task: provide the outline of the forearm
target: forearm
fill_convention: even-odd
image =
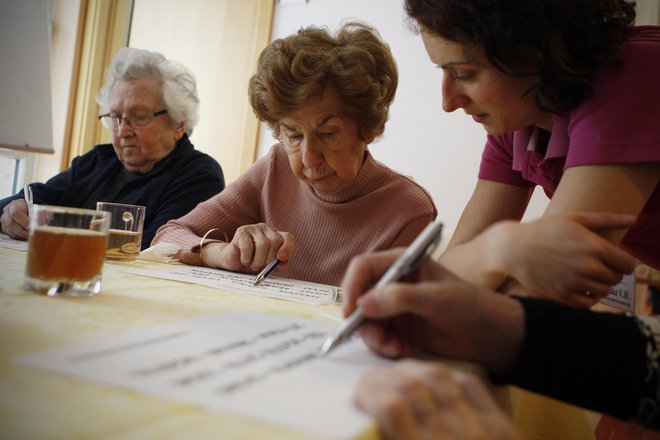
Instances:
[[[152,245],[161,242],[172,243],[181,247],[182,249],[187,250],[199,245],[202,234],[199,234],[194,231],[189,224],[178,219],[169,221],[158,229],[152,242]]]
[[[651,399],[657,408],[657,377],[648,380],[647,338],[642,335],[637,319],[621,314],[599,313],[584,309],[573,308],[549,301],[535,298],[518,298],[525,310],[525,337],[515,367],[502,379],[519,387],[583,407],[605,413],[626,420],[633,420],[637,418],[642,399]],[[658,416],[654,415],[648,423],[655,427],[660,427]]]
[[[201,203],[189,213],[180,218],[168,222],[159,228],[152,243],[167,242],[179,245],[182,249],[191,250],[200,244],[200,240],[210,229],[218,229],[210,234],[205,242],[219,239],[230,241],[236,229],[244,224],[254,223],[243,221],[230,210],[231,204],[226,199],[227,195],[224,191],[206,201]]]
[[[509,225],[518,222],[500,222],[488,228],[476,237],[468,242],[455,245],[447,249],[439,258],[440,263],[462,279],[477,285],[491,289],[498,289],[504,282],[508,274],[506,264],[505,255],[507,254],[506,243],[514,240]]]

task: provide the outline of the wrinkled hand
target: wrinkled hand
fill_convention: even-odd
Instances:
[[[460,279],[434,261],[428,261],[410,275],[404,282],[392,283],[377,289],[373,287],[404,249],[396,249],[357,257],[352,260],[342,283],[345,301],[343,314],[348,315],[358,306],[367,319],[360,329],[361,337],[371,349],[384,356],[396,358],[409,355],[413,349],[420,349],[439,356],[475,362],[496,373],[507,373],[516,360],[522,342],[524,330],[524,313],[518,300],[481,288]]]
[[[230,242],[210,242],[204,245],[202,252],[203,261],[209,266],[233,271],[247,273],[257,273],[273,260],[277,258],[283,262],[277,270],[286,269],[287,263],[294,251],[295,241],[292,234],[275,230],[263,223],[251,225],[246,225],[238,228]],[[184,252],[180,256],[183,262],[189,264],[202,264],[198,254],[190,252]]]
[[[610,292],[610,287],[620,282],[624,274],[632,272],[634,268],[634,258],[619,247],[600,235],[611,230],[631,227],[636,217],[611,213],[571,213],[560,215],[554,215],[529,223],[503,224],[500,228],[516,229],[500,235],[509,238],[500,242],[499,249],[506,274],[520,284],[523,291],[531,295],[552,299],[574,306],[590,307]],[[497,231],[498,226],[494,226],[493,232]]]
[[[0,222],[3,232],[13,239],[22,240],[27,240],[29,229],[29,213],[27,204],[24,199],[17,199],[12,201],[4,207]]]
[[[500,409],[480,381],[474,376],[454,370],[440,363],[409,360],[404,360],[396,363],[394,367],[370,370],[361,377],[355,397],[356,402],[359,407],[376,419],[385,438],[417,440],[426,439],[486,440],[497,439],[518,440],[522,438],[515,430],[511,422]]]

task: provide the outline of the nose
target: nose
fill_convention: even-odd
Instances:
[[[470,98],[465,94],[460,86],[456,84],[453,80],[445,78],[442,85],[442,107],[445,112],[452,112],[460,108],[464,108],[470,103]]]
[[[126,119],[121,119],[118,126],[117,127],[117,133],[119,137],[126,137],[130,136],[134,134],[134,132],[132,128]]]
[[[310,137],[306,136],[301,145],[302,155],[302,159],[303,165],[307,168],[313,168],[317,167],[322,164],[324,160],[323,155],[316,139],[312,136]]]

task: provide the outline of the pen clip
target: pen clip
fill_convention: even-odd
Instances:
[[[407,265],[402,268],[400,274],[400,279],[406,276],[419,267],[436,249],[440,242],[441,236],[441,229],[429,242],[424,251],[415,256],[415,258]]]
[[[28,207],[28,214],[30,215],[32,210],[33,202],[33,194],[32,189],[30,186],[30,184],[26,184],[24,187],[24,198]]]

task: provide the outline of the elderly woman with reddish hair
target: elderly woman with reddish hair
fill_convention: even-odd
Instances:
[[[388,46],[383,43],[374,29],[360,23],[347,23],[334,36],[323,28],[309,27],[269,45],[260,55],[257,71],[248,84],[252,107],[259,119],[267,123],[278,140],[267,155],[259,160],[221,193],[201,204],[186,216],[169,222],[158,231],[154,241],[176,243],[184,248],[179,254],[184,262],[255,274],[276,257],[282,261],[283,276],[302,280],[338,285],[351,258],[355,255],[409,244],[438,213],[428,192],[411,180],[373,159],[368,146],[383,133],[398,82],[397,68]],[[209,231],[213,231],[200,247],[200,241]]]

